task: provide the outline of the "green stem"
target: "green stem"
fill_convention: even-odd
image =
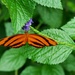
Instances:
[[[18,75],[18,70],[15,70],[15,75]]]
[[[39,29],[42,24],[42,22],[40,22],[36,27],[36,29]]]
[[[48,35],[42,33],[31,26],[29,27],[36,33],[42,36],[44,36],[50,38]]]

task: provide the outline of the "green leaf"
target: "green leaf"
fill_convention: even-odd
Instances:
[[[13,28],[11,22],[7,22],[4,24],[5,28],[6,36],[10,36],[14,35]],[[17,33],[19,34],[23,34],[25,32],[22,30]]]
[[[22,75],[61,75],[59,74],[64,75],[64,72],[61,66],[59,65],[51,65],[53,66],[47,65],[43,65],[45,66],[30,66],[25,69],[21,74]]]
[[[36,48],[27,46],[26,49],[25,57],[26,55],[29,59],[45,64],[57,64],[62,62],[65,61],[72,51],[74,48],[75,50],[75,45],[72,39],[63,31],[55,29],[48,29],[41,32],[43,33],[58,41],[60,42],[58,43],[57,41],[58,45],[54,46],[45,47],[41,48]]]
[[[38,6],[37,9],[43,21],[43,23],[44,23],[48,25],[52,28],[56,28],[60,27],[62,19],[62,10],[55,9],[51,8],[44,7],[42,6]],[[40,8],[40,9],[39,10],[39,8]]]
[[[43,5],[44,6],[55,8],[62,9],[62,5],[60,0],[32,0],[39,4]]]
[[[0,75],[14,75],[14,71],[12,72],[6,72],[2,71],[4,72],[0,71]]]
[[[1,59],[0,60],[0,71],[10,71],[17,70],[24,65],[26,58],[25,56],[24,58],[24,49],[25,47],[24,46],[16,49],[14,48],[15,49],[12,48],[4,53]]]
[[[60,28],[62,29],[69,35],[74,39],[75,39],[75,16],[73,19],[63,26]]]
[[[75,12],[75,4],[74,3],[75,1],[74,0],[72,1],[68,1],[67,4],[68,10],[72,11],[70,12]]]
[[[35,6],[35,2],[34,2],[31,0],[26,1],[28,0],[2,0],[3,3],[8,7],[11,19],[12,23],[15,33],[17,33],[28,20],[30,20],[31,16],[32,17]]]
[[[28,67],[24,70],[23,71],[20,75],[41,75],[41,67],[36,67],[30,66]]]
[[[36,61],[40,63],[47,64],[58,64],[64,61],[65,61],[72,51],[72,48],[64,45],[58,45],[56,46],[52,46],[40,48],[36,48],[27,46],[26,49],[25,58],[27,55],[28,58],[34,61]]]
[[[9,13],[6,7],[5,6],[0,4],[1,5],[0,12],[1,10],[0,15],[0,21],[5,20],[7,20],[9,17]]]
[[[13,35],[14,31],[13,33],[13,29],[12,26],[10,22],[6,22],[8,23],[5,23],[5,31],[7,36],[9,36]]]
[[[64,31],[57,29],[48,29],[41,32],[45,34],[46,34],[51,38],[57,41],[58,44],[68,44],[66,45],[70,44],[74,44],[73,40],[68,36],[70,35],[67,35]]]
[[[64,68],[68,71],[75,71],[75,57],[72,55],[70,55],[67,60],[63,63]]]
[[[6,47],[0,46],[0,58],[1,58],[3,54],[7,49]]]
[[[42,69],[42,75],[61,75],[59,74],[64,75],[65,75],[63,70],[61,66],[59,65],[51,65],[53,66],[48,65],[44,65]]]

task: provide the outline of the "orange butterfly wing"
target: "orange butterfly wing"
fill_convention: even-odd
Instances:
[[[28,37],[28,44],[33,46],[39,48],[46,46],[53,46],[58,44],[53,40],[49,38],[41,36],[42,35],[33,34],[29,34]]]
[[[53,40],[49,38],[41,36],[42,35],[32,34],[24,33],[26,34],[19,34],[12,36],[4,38],[0,40],[0,45],[6,46],[14,48],[17,48],[23,46],[25,44],[26,44],[27,41],[28,43],[28,44],[38,48],[41,48],[45,46],[53,46],[58,44]]]
[[[0,40],[0,45],[6,46],[10,47],[15,48],[22,46],[25,44],[26,44],[27,40],[26,34],[18,34],[16,35],[4,38]]]

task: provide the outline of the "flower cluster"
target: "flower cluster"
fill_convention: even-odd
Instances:
[[[22,28],[23,30],[28,31],[30,29],[30,25],[32,25],[33,21],[31,18]]]

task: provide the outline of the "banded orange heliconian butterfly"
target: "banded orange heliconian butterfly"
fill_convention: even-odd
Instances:
[[[28,44],[38,48],[41,48],[45,46],[52,46],[53,44],[53,46],[57,44],[55,41],[49,38],[36,34],[30,34],[26,32],[24,33],[26,34],[19,34],[7,37],[0,40],[0,45],[6,46],[14,48],[16,48],[20,47],[24,45],[28,42]],[[27,24],[23,27],[23,31],[24,30],[28,31],[29,29],[29,27],[33,21],[32,20],[31,18],[30,21],[26,23]]]

